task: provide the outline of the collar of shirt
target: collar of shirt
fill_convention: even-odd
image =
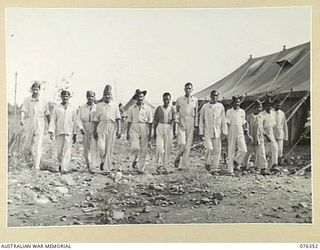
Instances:
[[[90,106],[87,102],[86,105],[88,108],[93,107],[97,104],[93,103],[92,103]]]
[[[136,103],[134,107],[139,109],[142,108],[140,109],[145,109],[145,104],[143,102],[140,107],[139,107]]]
[[[31,101],[34,102],[38,102],[39,101],[39,97],[35,98],[31,97]]]

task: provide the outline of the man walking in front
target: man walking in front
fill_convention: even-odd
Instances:
[[[221,153],[221,141],[222,137],[227,135],[227,128],[225,116],[225,110],[223,105],[218,102],[219,92],[215,90],[210,93],[211,101],[203,105],[200,111],[199,130],[199,135],[203,135],[204,145],[206,149],[205,158],[205,166],[206,170],[211,171],[211,165],[213,174],[218,170]]]
[[[261,174],[265,175],[268,167],[268,163],[266,159],[265,146],[265,136],[268,142],[269,141],[267,136],[264,131],[263,124],[263,118],[261,114],[262,106],[261,102],[258,99],[254,104],[254,109],[252,113],[247,117],[248,127],[248,131],[247,135],[248,141],[247,145],[248,151],[245,158],[244,162],[247,170],[250,168],[249,164],[251,156],[254,152],[255,158],[255,167],[261,170]]]
[[[62,102],[56,105],[53,111],[51,118],[48,132],[52,141],[55,135],[55,139],[57,147],[59,170],[62,174],[68,172],[68,166],[70,162],[71,157],[72,143],[75,143],[77,134],[78,126],[78,121],[76,111],[69,102],[70,92],[66,90],[61,90],[61,96]]]
[[[131,106],[128,111],[128,115],[127,122],[128,120],[127,133],[127,140],[131,140],[131,148],[134,155],[132,167],[138,169],[138,173],[142,174],[145,169],[145,163],[146,159],[148,142],[151,138],[152,129],[153,117],[152,111],[150,107],[144,103],[144,99],[147,91],[143,91],[137,90],[135,95],[136,103]]]
[[[288,128],[286,119],[285,114],[281,109],[281,104],[280,100],[276,100],[274,103],[274,110],[276,122],[276,125],[274,131],[274,135],[277,142],[278,148],[278,161],[279,165],[282,165],[283,151],[283,143],[288,140]]]
[[[28,151],[32,150],[31,151],[33,158],[33,167],[36,171],[40,169],[40,164],[42,152],[42,146],[43,138],[45,127],[45,120],[46,118],[49,124],[50,118],[48,104],[43,98],[40,98],[40,91],[41,87],[39,82],[34,82],[31,87],[31,91],[32,93],[31,97],[25,99],[23,103],[21,108],[21,112],[20,125],[24,126],[26,139],[26,144],[25,146]]]
[[[96,153],[97,149],[97,142],[94,138],[93,134],[94,130],[94,123],[93,121],[96,111],[95,96],[95,92],[89,90],[89,91],[86,92],[87,103],[80,107],[78,113],[81,127],[82,127],[84,133],[83,134],[84,157],[89,171],[91,172],[96,165],[98,164],[97,161],[97,157]]]
[[[177,121],[178,125],[177,129],[178,139],[178,147],[179,147],[177,155],[174,164],[175,167],[181,170],[180,161],[182,156],[182,167],[188,167],[190,163],[189,160],[191,148],[193,141],[194,128],[198,126],[198,121],[197,117],[198,109],[198,98],[191,96],[192,91],[193,87],[192,83],[186,83],[184,88],[185,94],[184,96],[178,98],[176,103],[177,115]]]
[[[104,90],[103,95],[103,101],[97,104],[96,112],[94,118],[94,138],[97,140],[98,148],[101,160],[100,170],[108,174],[112,168],[112,164],[113,150],[115,142],[116,137],[119,139],[121,136],[120,130],[121,128],[121,118],[119,109],[117,104],[112,101],[111,85],[107,85]]]
[[[169,166],[169,154],[171,150],[172,146],[173,136],[173,124],[175,120],[175,113],[173,108],[170,104],[171,98],[171,94],[167,92],[163,94],[163,106],[158,106],[155,112],[154,119],[154,136],[156,139],[156,150],[157,172],[161,173],[161,168],[163,168],[163,173],[167,173]]]
[[[276,125],[276,120],[274,110],[272,110],[272,108],[273,104],[271,100],[266,100],[264,104],[265,106],[265,110],[261,114],[263,118],[263,127],[268,139],[268,141],[265,146],[266,154],[271,154],[271,170],[278,170],[277,166],[278,162],[278,145],[275,138],[274,133],[274,132]]]
[[[245,112],[244,110],[240,108],[240,101],[241,97],[237,96],[232,96],[232,107],[226,113],[226,121],[228,125],[228,162],[227,160],[229,174],[233,175],[235,167],[239,171],[239,165],[243,163],[244,158],[247,152],[247,146],[246,146],[244,134],[247,133],[246,125]]]

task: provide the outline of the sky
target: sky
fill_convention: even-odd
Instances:
[[[31,81],[37,80],[45,82],[41,94],[49,101],[57,101],[57,89],[68,86],[73,93],[71,100],[76,106],[86,103],[86,90],[94,90],[100,99],[105,84],[113,85],[113,95],[115,100],[124,104],[130,99],[136,89],[148,90],[146,100],[154,104],[161,103],[163,92],[171,92],[173,100],[184,94],[184,83],[191,82],[194,86],[194,93],[217,82],[247,61],[251,54],[254,58],[281,51],[284,44],[288,48],[311,41],[311,7],[287,7],[283,8],[193,9],[42,9],[10,8],[6,9],[6,64],[7,98],[9,103],[14,103],[15,73],[17,73],[17,103],[21,104],[26,97],[30,96]]]

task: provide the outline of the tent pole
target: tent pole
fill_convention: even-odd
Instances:
[[[288,118],[287,117],[286,122],[288,122],[292,117],[299,109],[302,105],[307,99],[309,95],[309,92],[308,94],[304,96],[300,102],[292,112]]]
[[[302,135],[300,137],[296,142],[291,148],[284,158],[286,158],[290,155],[293,150],[298,144],[307,133],[309,132],[310,128],[309,126],[308,128],[306,128]]]

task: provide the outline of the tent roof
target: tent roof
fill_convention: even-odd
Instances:
[[[194,96],[200,99],[209,99],[211,90],[219,90],[221,98],[229,99],[234,95],[241,94],[239,95],[258,96],[269,92],[273,92],[277,94],[282,93],[290,92],[291,88],[294,92],[299,91],[310,91],[310,42],[304,44],[272,54],[249,60],[233,72],[214,84],[194,94]]]

